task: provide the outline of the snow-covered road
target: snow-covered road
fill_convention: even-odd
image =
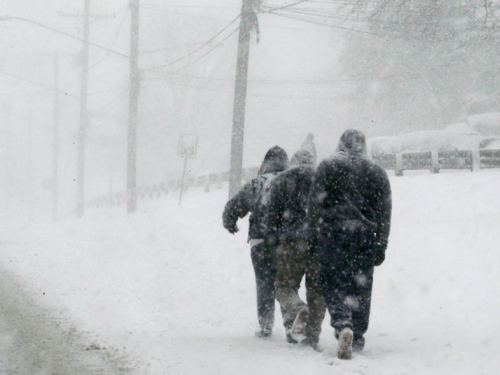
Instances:
[[[233,236],[224,231],[221,225],[221,213],[227,197],[227,191],[204,192],[200,190],[187,191],[181,208],[175,195],[140,202],[141,212],[128,217],[122,208],[89,210],[84,220],[69,219],[58,223],[22,223],[5,220],[0,232],[0,264],[30,291],[35,304],[50,309],[50,320],[65,326],[63,331],[43,320],[41,334],[54,338],[55,352],[67,346],[78,363],[81,345],[107,349],[104,357],[129,363],[131,374],[248,375],[361,374],[370,375],[473,374],[496,375],[500,366],[500,319],[500,277],[500,200],[498,196],[500,173],[497,169],[479,172],[417,173],[391,179],[394,203],[393,225],[386,262],[376,269],[371,320],[365,352],[349,361],[341,361],[334,357],[335,340],[326,318],[320,342],[321,353],[287,344],[277,308],[273,339],[264,341],[252,337],[256,324],[254,279],[246,237],[247,223],[242,219],[239,233]],[[15,330],[13,324],[2,321],[0,328],[2,346],[7,345]],[[36,352],[19,351],[33,362]],[[7,284],[1,288],[4,295],[11,289]],[[64,368],[54,363],[54,372]],[[26,330],[37,330],[35,323]],[[23,246],[11,244],[23,241]]]
[[[0,267],[0,374],[11,375],[50,375],[135,374],[127,362],[125,358],[118,358],[114,353],[86,342],[84,335],[62,318],[61,312],[56,305],[53,309],[36,302],[30,294],[26,291],[27,287],[20,284],[4,267]]]

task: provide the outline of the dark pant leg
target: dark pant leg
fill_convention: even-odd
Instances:
[[[275,309],[274,294],[275,289],[274,285],[276,272],[275,262],[273,252],[263,243],[262,243],[251,248],[251,256],[255,274],[257,294],[257,308],[259,324],[261,328],[272,329],[274,322],[274,313]]]
[[[352,311],[353,328],[355,339],[358,339],[364,335],[368,329],[370,313],[374,268],[372,267],[358,272],[356,279],[356,293],[358,297],[359,307]]]
[[[317,251],[313,251],[309,253],[309,257],[307,262],[306,277],[306,289],[307,303],[309,310],[309,314],[306,329],[306,335],[311,339],[316,342],[318,341],[320,336],[322,323],[324,319],[326,311],[326,307],[323,294],[323,289],[321,284],[319,255]]]
[[[368,327],[373,277],[373,267],[368,267],[359,260],[359,255],[363,250],[365,239],[358,234],[337,233],[320,242],[321,276],[326,305],[331,316],[331,325],[338,332],[344,328],[350,328],[363,335]]]
[[[348,298],[350,286],[349,285],[349,272],[344,268],[340,267],[335,263],[330,260],[327,263],[326,258],[322,257],[321,274],[321,278],[325,302],[331,318],[331,325],[337,332],[344,328],[352,328],[352,309],[349,307]]]
[[[290,329],[297,313],[300,308],[307,304],[299,298],[298,292],[301,281],[305,273],[307,252],[307,244],[293,243],[279,245],[276,250],[276,263],[277,265],[275,287],[276,298],[284,312],[283,318],[283,322],[286,329]]]

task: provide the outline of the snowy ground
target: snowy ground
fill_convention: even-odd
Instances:
[[[394,204],[393,225],[386,262],[376,270],[371,322],[365,352],[349,361],[335,359],[333,332],[325,319],[320,345],[324,348],[321,353],[287,344],[277,308],[275,333],[271,340],[262,341],[252,336],[256,326],[254,278],[246,238],[247,221],[241,221],[240,232],[233,237],[221,227],[221,215],[227,192],[222,190],[209,193],[193,190],[187,192],[180,208],[177,195],[141,202],[141,212],[132,216],[124,215],[124,208],[91,210],[82,221],[74,219],[52,224],[14,223],[4,219],[0,233],[0,266],[9,274],[15,275],[33,301],[51,312],[51,319],[77,332],[90,348],[105,351],[133,366],[132,374],[241,374],[246,375],[289,374],[384,374],[454,374],[498,374],[500,366],[500,300],[497,295],[500,290],[500,200],[498,194],[500,171],[460,172],[436,174],[420,173],[391,178]],[[4,322],[0,327],[3,344],[12,334]]]

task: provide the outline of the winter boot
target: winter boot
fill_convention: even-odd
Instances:
[[[359,352],[363,351],[365,343],[365,338],[361,335],[354,333],[354,336],[352,346],[354,352]]]
[[[255,336],[262,339],[266,339],[271,337],[272,335],[272,329],[268,327],[261,327],[261,329],[255,332]]]
[[[319,339],[319,338],[311,336],[307,336],[306,338],[299,342],[300,346],[308,346],[317,351],[319,351],[319,345],[318,347]]]
[[[352,355],[353,333],[353,331],[349,328],[345,328],[340,331],[338,342],[338,348],[337,352],[339,360],[340,359],[351,359]]]
[[[289,343],[293,344],[297,344],[298,342],[292,335],[289,331],[287,331],[286,336],[286,341]]]
[[[309,311],[307,307],[308,306],[302,306],[298,311],[295,317],[293,324],[291,328],[291,332],[292,336],[299,335],[305,335],[305,333],[306,323],[309,315]]]

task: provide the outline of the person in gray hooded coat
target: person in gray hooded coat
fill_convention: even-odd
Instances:
[[[248,242],[251,248],[251,257],[256,279],[257,299],[257,311],[260,330],[256,332],[256,337],[266,338],[271,336],[274,323],[275,301],[274,293],[275,289],[274,285],[276,272],[275,259],[273,249],[264,242],[264,235],[265,231],[264,222],[267,212],[267,194],[274,178],[288,167],[288,157],[286,151],[279,146],[275,146],[268,150],[258,172],[258,176],[249,183],[244,185],[236,195],[226,203],[223,214],[223,227],[233,234],[238,232],[237,221],[250,213]]]
[[[308,200],[308,217],[311,233],[310,239],[318,246],[321,266],[321,277],[325,301],[331,317],[331,324],[339,341],[338,350],[338,358],[349,359],[353,350],[362,350],[365,342],[364,335],[367,330],[370,312],[374,267],[381,265],[384,260],[390,230],[392,205],[390,183],[386,172],[379,166],[369,160],[366,155],[366,141],[363,133],[349,128],[341,137],[336,155],[322,162],[315,173]]]

